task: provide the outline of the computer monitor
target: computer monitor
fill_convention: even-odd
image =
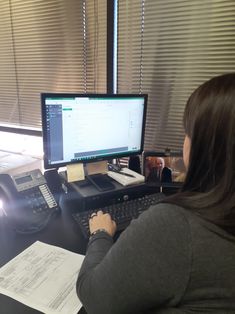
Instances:
[[[131,94],[126,95],[122,94],[77,94],[41,93],[42,115],[42,122],[44,157],[44,169],[57,168],[74,163],[81,162],[85,163],[141,154],[143,150],[143,146],[146,114],[147,99],[147,95]]]

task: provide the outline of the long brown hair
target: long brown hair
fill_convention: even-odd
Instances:
[[[172,197],[169,201],[175,203],[192,210],[231,233],[235,235],[235,73],[231,73],[216,77],[206,82],[197,88],[190,97],[186,105],[183,121],[184,122],[185,132],[191,140],[191,145],[188,168],[184,184],[180,193]]]

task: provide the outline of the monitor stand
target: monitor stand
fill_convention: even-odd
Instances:
[[[115,189],[115,185],[110,181],[112,180],[107,174],[99,173],[97,174],[95,174],[87,175],[87,179],[100,191],[106,191]]]

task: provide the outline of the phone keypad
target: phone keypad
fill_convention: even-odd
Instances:
[[[52,208],[56,206],[56,204],[55,200],[48,187],[45,183],[44,185],[39,186],[39,188],[46,201],[48,206],[50,207],[48,208]]]
[[[20,192],[24,195],[24,199],[26,203],[25,206],[31,209],[34,214],[39,214],[48,212],[52,208],[56,207],[57,205],[55,200],[53,196],[48,188],[46,184],[38,187],[35,187],[25,191]]]

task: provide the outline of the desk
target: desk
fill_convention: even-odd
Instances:
[[[62,196],[60,203],[61,209],[61,214],[54,218],[44,230],[34,235],[21,235],[17,234],[8,226],[5,218],[0,216],[0,266],[2,266],[36,241],[41,241],[53,245],[58,246],[76,253],[85,254],[87,242],[83,237],[78,228],[73,221],[65,202]],[[1,314],[36,314],[41,312],[28,307],[4,295],[0,294],[0,300]],[[79,314],[85,314],[84,309],[80,309]]]
[[[75,192],[69,195],[65,194],[61,195],[60,202],[61,213],[51,220],[48,226],[40,232],[32,235],[23,235],[17,234],[9,227],[5,218],[0,216],[0,267],[2,266],[28,247],[36,241],[40,241],[63,248],[76,253],[85,254],[86,250],[87,241],[83,236],[81,232],[72,217],[71,211],[78,206],[72,201],[73,197],[76,193]],[[26,306],[4,295],[0,294],[1,314],[35,314],[40,312]],[[135,198],[144,193],[152,193],[156,192],[156,187],[152,188],[144,185],[139,187],[138,185],[134,187],[129,187],[125,189],[117,188],[120,194],[120,196],[126,194],[127,190],[130,195],[135,194]],[[107,198],[115,200],[113,192],[107,193]],[[97,205],[97,200],[92,198],[88,199]],[[80,309],[79,314],[85,314],[84,309]],[[88,192],[88,197],[92,196],[92,190],[90,195]],[[85,198],[84,194],[81,198]]]

